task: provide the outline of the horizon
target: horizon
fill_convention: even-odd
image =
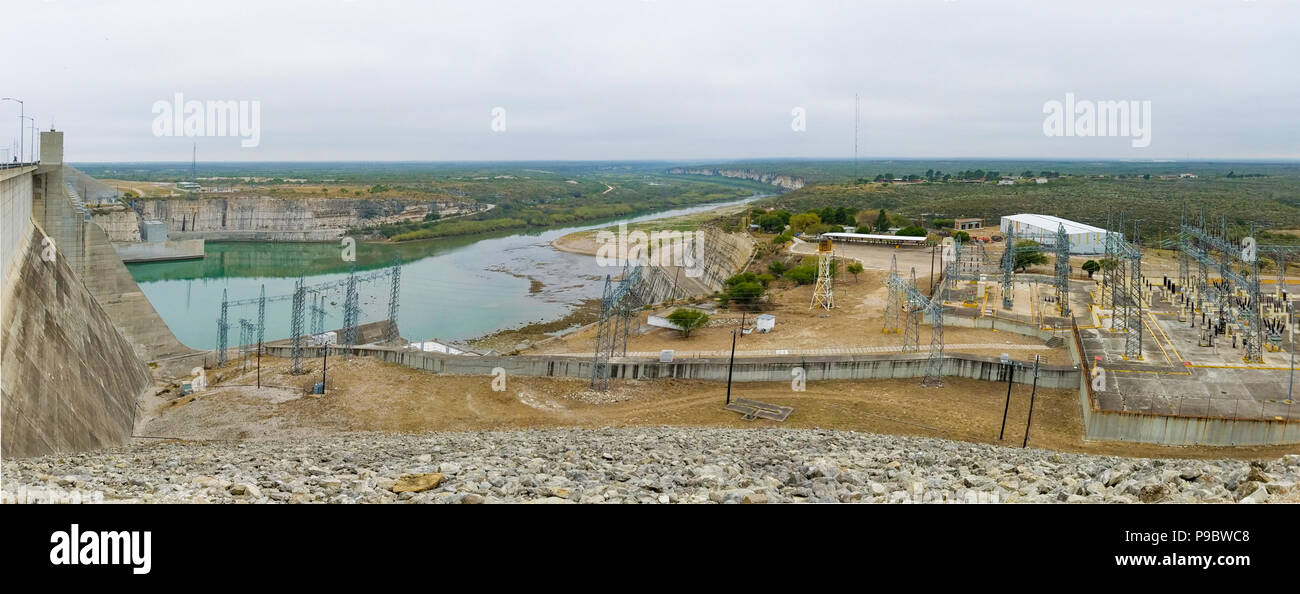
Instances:
[[[1300,21],[1300,4],[1197,1],[1031,3],[1021,0],[852,4],[724,1],[690,4],[678,1],[533,3],[233,2],[214,7],[136,0],[109,5],[75,2],[22,3],[21,17],[0,22],[0,36],[17,48],[40,48],[41,60],[11,59],[0,63],[0,95],[25,102],[0,102],[0,154],[15,155],[21,130],[56,128],[67,132],[67,161],[89,163],[185,162],[195,146],[213,162],[356,162],[663,161],[702,163],[791,159],[832,160],[858,160],[1231,161],[1300,162],[1300,122],[1292,115],[1300,83],[1293,75],[1300,46],[1292,24]]]

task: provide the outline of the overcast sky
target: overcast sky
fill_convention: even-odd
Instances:
[[[852,158],[855,92],[860,94],[859,154],[865,157],[985,157],[1151,159],[1299,159],[1300,145],[1300,2],[1272,0],[1065,1],[915,0],[736,2],[715,0],[435,1],[366,0],[157,2],[0,0],[0,96],[21,97],[40,127],[64,129],[68,161],[188,160],[193,141],[202,160],[406,160]],[[1045,102],[1064,101],[1067,92],[1083,100],[1151,101],[1150,146],[1136,149],[1126,137],[1048,137],[1043,130]],[[260,101],[260,143],[247,149],[232,137],[155,136],[153,105],[180,93],[187,99]],[[0,102],[0,147],[11,147],[19,123],[17,103]],[[492,131],[494,107],[505,108],[505,131]],[[806,112],[806,131],[792,131],[793,109]]]

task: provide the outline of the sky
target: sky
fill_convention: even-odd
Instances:
[[[722,160],[768,158],[853,158],[857,94],[857,145],[862,158],[1178,159],[1300,159],[1300,2],[1276,0],[995,1],[991,0],[730,1],[710,0],[484,1],[314,0],[131,1],[0,0],[0,96],[20,98],[40,129],[63,129],[67,161],[189,161],[192,146],[209,161],[417,160]],[[1078,102],[1134,101],[1151,105],[1144,147],[1135,134],[1083,136],[1046,134],[1051,102],[1065,104],[1068,93]],[[253,133],[220,136],[163,125],[159,103],[174,104],[176,94],[206,110],[216,100],[257,103],[258,118],[243,121]],[[16,102],[0,102],[0,156],[12,150],[21,120]]]

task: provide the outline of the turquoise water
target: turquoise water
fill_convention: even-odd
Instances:
[[[585,299],[600,297],[604,275],[612,270],[596,266],[596,258],[560,252],[549,245],[552,240],[575,231],[687,214],[721,206],[716,203],[579,226],[532,232],[443,239],[399,244],[357,243],[356,262],[358,274],[381,271],[401,255],[399,327],[404,338],[463,341],[504,329],[561,318]],[[343,262],[339,243],[227,242],[207,244],[207,255],[204,260],[132,264],[127,266],[141,289],[178,339],[194,349],[211,349],[217,345],[217,326],[223,290],[231,301],[256,300],[263,285],[267,293],[266,341],[286,338],[290,334],[291,300],[273,298],[290,295],[300,272],[308,285],[346,280],[351,264]],[[359,285],[361,324],[386,319],[390,286],[387,277]],[[238,343],[241,318],[257,323],[257,305],[253,303],[229,308],[229,345]],[[325,291],[326,330],[342,326],[343,287]],[[304,328],[310,330],[310,315],[304,315]],[[721,204],[736,204],[752,201],[755,197]]]

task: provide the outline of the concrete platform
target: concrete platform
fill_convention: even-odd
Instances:
[[[1143,309],[1142,358],[1124,358],[1125,332],[1112,330],[1112,312],[1094,305],[1079,314],[1080,333],[1086,362],[1092,367],[1097,356],[1106,372],[1105,389],[1095,393],[1099,409],[1116,411],[1138,411],[1187,416],[1264,420],[1300,420],[1300,410],[1288,396],[1288,383],[1291,375],[1289,338],[1285,337],[1280,352],[1265,351],[1263,363],[1246,363],[1240,341],[1234,349],[1230,335],[1215,336],[1214,346],[1200,346],[1200,315],[1196,315],[1195,327],[1189,315],[1180,321],[1176,306],[1163,300],[1157,291],[1153,300]]]

